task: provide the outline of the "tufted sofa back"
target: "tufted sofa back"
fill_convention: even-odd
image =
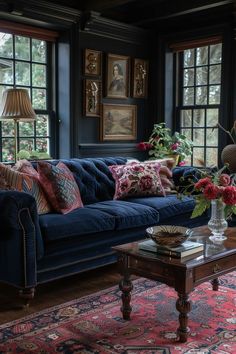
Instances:
[[[114,199],[113,198],[115,190],[115,183],[111,173],[108,166],[113,165],[119,164],[119,165],[127,163],[127,158],[121,157],[105,157],[103,158],[84,158],[80,159],[76,158],[70,159],[60,159],[72,172],[77,183],[79,187],[82,200],[84,205],[89,204],[95,203],[101,201]],[[59,160],[53,160],[49,162],[56,166]],[[37,163],[34,163],[35,168]]]

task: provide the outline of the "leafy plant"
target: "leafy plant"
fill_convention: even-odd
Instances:
[[[180,159],[178,160],[183,161],[187,156],[192,154],[192,148],[193,144],[191,140],[190,140],[184,135],[176,132],[171,136],[171,129],[167,128],[164,122],[158,124],[154,124],[153,130],[149,138],[148,142],[140,142],[137,147],[141,150],[148,150],[149,155],[153,158],[162,158],[167,156],[165,155],[179,155]]]
[[[30,152],[26,150],[20,150],[17,154],[17,158],[20,159],[34,160],[41,159],[51,159],[50,155],[49,154],[45,152],[41,152],[34,150],[30,151]]]

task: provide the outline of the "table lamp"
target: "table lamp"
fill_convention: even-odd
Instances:
[[[31,122],[36,120],[36,115],[34,110],[33,110],[31,102],[29,96],[28,91],[25,89],[11,88],[13,89],[8,89],[3,92],[3,94],[0,109],[0,120],[7,120],[12,119],[14,122],[14,127],[15,149],[15,162],[17,155],[18,149],[18,145],[17,122]]]

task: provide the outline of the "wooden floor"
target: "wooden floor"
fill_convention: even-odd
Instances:
[[[69,277],[63,279],[40,285],[37,287],[34,299],[30,301],[30,306],[22,309],[22,301],[18,295],[18,290],[11,286],[3,284],[0,285],[0,324],[2,324],[28,315],[46,308],[66,302],[86,295],[91,294],[103,289],[108,288],[114,285],[118,285],[121,276],[117,272],[116,265],[112,265],[78,275]]]

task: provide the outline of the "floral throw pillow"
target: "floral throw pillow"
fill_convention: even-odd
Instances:
[[[64,163],[60,162],[55,166],[47,162],[39,161],[37,167],[39,175],[39,180],[50,202],[55,210],[60,213],[65,214],[77,208],[83,207],[83,205],[80,194],[79,188],[74,178],[73,173],[69,169]]]
[[[113,165],[109,167],[110,170],[115,181],[115,192],[114,199],[123,199],[129,197],[144,196],[148,196],[165,195],[165,193],[161,183],[159,172],[160,168],[160,163],[130,163],[132,164],[120,165]]]
[[[0,174],[1,178],[6,182],[7,188],[1,188],[4,189],[10,189],[17,190],[21,192],[25,192],[30,194],[36,199],[37,209],[39,214],[45,214],[50,212],[51,208],[39,183],[36,179],[24,173],[19,172],[1,163],[0,164]]]

